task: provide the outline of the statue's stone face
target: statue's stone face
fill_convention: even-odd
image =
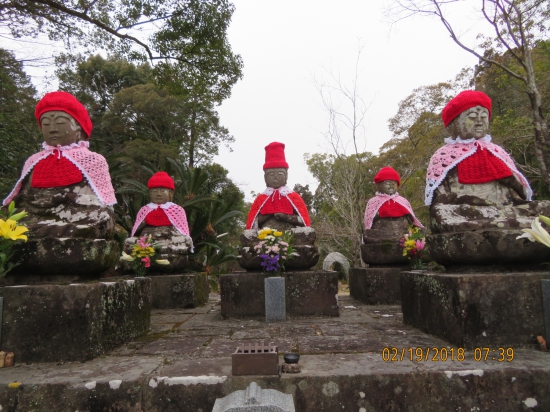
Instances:
[[[481,106],[475,106],[475,107],[468,109],[463,112],[456,118],[452,121],[448,128],[454,138],[459,137],[463,139],[470,139],[472,138],[479,139],[487,135],[489,128],[489,113],[487,109]]]
[[[396,193],[398,188],[398,182],[394,180],[386,180],[376,184],[377,192],[385,194],[392,195]]]
[[[164,204],[170,201],[172,201],[173,197],[173,190],[166,188],[154,188],[149,190],[151,202],[157,204]]]
[[[276,189],[286,185],[287,181],[287,169],[283,168],[273,168],[264,170],[264,176],[265,182],[267,187],[270,187]]]
[[[41,116],[42,134],[47,145],[54,146],[61,145],[62,147],[79,141],[82,133],[80,126],[73,117],[66,113],[61,111],[50,111],[45,113]]]

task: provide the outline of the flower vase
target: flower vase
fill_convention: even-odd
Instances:
[[[285,278],[280,276],[275,277],[267,277],[264,281],[265,303],[265,312],[266,322],[282,322],[286,321],[286,309],[285,286]]]

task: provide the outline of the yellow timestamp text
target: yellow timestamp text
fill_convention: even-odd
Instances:
[[[496,348],[486,347],[476,347],[472,352],[467,351],[463,348],[430,347],[422,348],[423,347],[409,348],[385,347],[382,351],[382,359],[386,362],[400,362],[404,361],[429,362],[439,362],[473,360],[478,362],[483,361],[512,362],[515,355],[514,349],[510,347],[500,347]]]

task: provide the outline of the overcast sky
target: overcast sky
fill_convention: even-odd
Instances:
[[[224,102],[219,110],[222,124],[227,127],[236,139],[231,153],[224,149],[216,160],[230,171],[230,176],[241,188],[250,201],[250,191],[260,192],[266,187],[263,180],[264,146],[273,141],[285,142],[287,160],[289,164],[289,187],[297,183],[315,188],[318,182],[309,174],[303,158],[304,153],[326,152],[328,148],[324,135],[328,127],[328,120],[313,78],[327,78],[327,70],[339,74],[342,82],[352,84],[359,42],[363,43],[358,82],[362,97],[370,105],[366,117],[362,149],[376,153],[391,136],[386,121],[396,114],[399,102],[408,96],[414,88],[453,79],[463,67],[476,65],[477,60],[454,44],[438,20],[418,17],[402,21],[392,26],[382,14],[386,1],[348,0],[233,0],[236,8],[229,31],[229,39],[234,51],[242,56],[244,63],[244,77],[234,88],[231,98]],[[466,39],[475,40],[477,15],[470,7],[453,12],[460,25],[459,33]]]
[[[231,152],[222,147],[216,161],[229,170],[229,176],[244,192],[247,200],[252,200],[251,191],[260,192],[266,187],[263,179],[264,147],[272,141],[285,142],[287,161],[290,165],[288,186],[293,187],[295,183],[308,184],[313,191],[318,184],[307,170],[303,154],[331,151],[324,136],[328,129],[328,118],[314,80],[328,83],[330,72],[339,77],[342,83],[352,86],[359,46],[363,45],[359,66],[358,87],[361,97],[369,106],[364,122],[365,132],[361,137],[359,148],[377,154],[380,147],[391,137],[386,121],[397,113],[399,102],[407,97],[415,88],[453,79],[463,67],[476,65],[477,59],[454,44],[438,19],[415,17],[391,25],[383,12],[390,0],[232,0],[236,8],[229,30],[229,40],[234,52],[242,56],[244,63],[244,77],[234,87],[231,97],[219,107],[221,122],[236,139]],[[473,10],[474,1],[463,1],[450,8],[458,33],[472,45],[478,32],[484,28],[478,24],[480,15]],[[58,89],[51,67],[26,68],[41,94]],[[30,42],[17,44],[18,58],[37,58],[50,56],[52,48]],[[342,137],[349,142],[349,133],[344,130]],[[353,151],[350,144],[348,154]]]

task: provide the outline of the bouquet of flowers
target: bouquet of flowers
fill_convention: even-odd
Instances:
[[[538,242],[545,245],[545,246],[550,247],[550,235],[546,229],[542,226],[541,221],[546,225],[550,227],[550,218],[542,215],[535,218],[531,223],[531,229],[521,229],[525,233],[517,237],[516,239],[525,238],[533,242]]]
[[[145,275],[147,270],[151,264],[151,259],[157,252],[154,244],[153,246],[151,235],[147,236],[143,236],[137,239],[136,243],[133,245],[133,249],[131,255],[129,255],[123,251],[122,254],[121,259],[129,262],[134,262],[134,269],[136,277],[141,277]],[[161,265],[169,265],[170,261],[163,259],[158,259],[154,261]]]
[[[425,247],[426,243],[424,234],[420,232],[419,228],[412,224],[409,228],[408,233],[403,236],[400,240],[400,245],[403,249],[403,256],[408,257],[411,261],[413,271],[414,270],[423,269],[422,256],[422,251]]]
[[[17,263],[10,262],[13,256],[12,247],[18,240],[28,241],[27,235],[22,234],[28,231],[28,228],[23,225],[18,224],[19,220],[27,216],[27,212],[24,211],[16,213],[15,203],[13,201],[9,204],[7,213],[0,211],[0,278],[5,276],[12,269],[18,265]]]
[[[261,240],[254,248],[256,252],[262,260],[262,266],[266,272],[270,272],[276,275],[285,269],[285,263],[297,255],[292,246],[293,240],[293,235],[290,230],[284,232],[269,228],[262,228],[256,237]]]

